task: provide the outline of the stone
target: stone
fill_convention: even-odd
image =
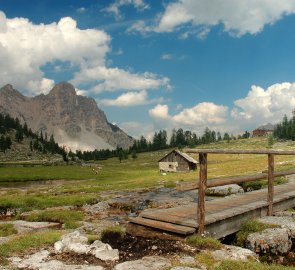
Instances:
[[[73,232],[62,236],[61,240],[55,243],[54,246],[55,250],[57,253],[66,252],[73,252],[79,254],[85,254],[88,252],[89,246],[88,244],[87,246],[88,240],[87,236],[81,235],[79,231],[75,231]]]
[[[158,256],[149,256],[147,257],[143,257],[142,259],[133,261],[129,261],[121,263],[115,266],[114,270],[152,270],[160,270],[165,269],[171,266],[171,262],[166,258]]]
[[[109,205],[106,201],[102,201],[92,205],[86,205],[83,207],[84,211],[88,213],[89,214],[93,215],[97,215],[99,214],[101,218],[104,218],[108,216],[108,211],[110,207]]]
[[[232,194],[243,193],[244,193],[244,190],[239,185],[235,184],[230,184],[232,185],[227,185],[215,187],[210,188],[206,189],[206,195],[223,196],[228,196]]]
[[[104,268],[100,266],[77,265],[67,265],[60,261],[56,260],[50,260],[48,261],[49,256],[49,252],[47,250],[43,250],[41,251],[29,256],[27,256],[23,259],[22,259],[18,257],[14,257],[10,258],[11,264],[15,267],[19,269],[23,269],[44,270],[50,270],[48,269],[57,270],[104,270]]]
[[[191,256],[183,256],[179,258],[180,265],[181,264],[186,264],[186,265],[190,264],[194,264],[195,262],[195,258]]]
[[[115,261],[119,260],[119,251],[116,249],[111,249],[113,248],[109,245],[102,242],[98,240],[96,240],[93,244],[89,246],[87,253],[90,254],[94,255],[97,258],[103,261]]]
[[[246,247],[253,251],[257,253],[271,253],[276,255],[279,254],[285,254],[289,252],[291,250],[292,244],[291,238],[289,234],[289,230],[285,228],[274,228],[270,229],[267,229],[261,232],[253,233],[248,235],[246,242]]]
[[[265,217],[258,219],[258,221],[266,224],[277,225],[281,227],[281,228],[285,228],[289,229],[291,238],[295,239],[295,221],[293,217],[281,216],[265,216]]]
[[[248,249],[243,248],[235,246],[227,245],[223,245],[223,248],[219,250],[212,251],[211,253],[214,259],[218,261],[230,259],[228,260],[239,260],[243,261],[254,260],[258,261],[258,257],[256,253]]]

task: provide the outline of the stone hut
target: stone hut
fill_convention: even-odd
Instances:
[[[261,126],[256,129],[252,131],[252,137],[258,137],[267,136],[273,134],[275,127],[276,126],[269,123],[267,125]]]
[[[160,172],[186,172],[197,169],[197,161],[188,155],[177,150],[174,150],[169,153],[159,160],[159,168]]]

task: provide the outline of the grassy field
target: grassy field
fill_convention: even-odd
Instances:
[[[83,167],[79,165],[59,166],[17,167],[0,167],[0,180],[2,187],[7,186],[7,182],[16,182],[34,181],[38,183],[45,180],[52,180],[51,183],[42,184],[23,189],[1,189],[0,208],[4,205],[21,205],[27,208],[34,206],[41,209],[47,206],[70,205],[79,205],[85,202],[89,202],[98,197],[99,192],[107,190],[119,190],[154,187],[161,186],[171,186],[175,185],[176,181],[195,181],[198,177],[198,170],[187,173],[171,173],[163,176],[158,169],[158,160],[171,150],[160,151],[138,154],[138,158],[134,159],[130,158],[121,162],[116,158],[97,162],[95,167]],[[267,155],[236,155],[208,154],[208,177],[211,178],[251,174],[260,172],[267,169]],[[253,139],[244,139],[228,142],[221,142],[202,146],[202,148],[235,149],[267,149],[267,138]],[[295,156],[275,156],[275,170],[283,170],[295,167]],[[283,149],[290,150],[295,149],[295,142],[275,143],[273,149]],[[99,172],[97,174],[92,170],[94,169]],[[17,194],[18,200],[14,200]],[[191,156],[197,159],[196,155]]]

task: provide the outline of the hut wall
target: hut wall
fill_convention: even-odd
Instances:
[[[160,171],[171,172],[177,172],[178,163],[176,162],[159,162],[159,167]]]
[[[158,163],[166,163],[168,164],[173,163],[177,163],[178,165],[175,171],[189,171],[190,169],[189,162],[181,156],[174,152],[173,152],[161,160],[162,161]],[[161,171],[161,168],[160,169]]]

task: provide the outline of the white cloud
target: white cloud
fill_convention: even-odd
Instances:
[[[181,123],[186,125],[193,126],[219,124],[221,124],[225,122],[227,118],[227,112],[228,108],[226,106],[218,105],[215,104],[210,102],[202,102],[204,103],[200,103],[193,107],[184,109],[179,113],[173,116],[172,120],[177,123]]]
[[[250,0],[246,1],[228,0],[178,0],[167,5],[164,12],[159,15],[155,25],[149,26],[142,22],[138,23],[130,28],[133,31],[139,31],[143,33],[148,31],[161,32],[170,32],[181,29],[193,28],[199,28],[204,30],[199,32],[199,37],[203,38],[207,35],[210,28],[217,25],[222,24],[225,31],[235,36],[241,36],[245,34],[256,34],[262,31],[265,25],[270,25],[281,19],[284,16],[295,13],[295,0]],[[182,39],[187,37],[193,32],[185,30]]]
[[[149,8],[149,5],[143,0],[115,0],[114,2],[107,7],[102,10],[113,14],[117,20],[122,18],[122,15],[120,9],[121,7],[131,5],[135,7],[138,10],[142,11]]]
[[[113,67],[111,68],[107,67],[107,61],[106,57],[110,50],[110,45],[111,37],[104,31],[96,29],[87,29],[83,30],[78,28],[76,21],[69,17],[61,18],[59,22],[54,22],[50,24],[35,24],[24,18],[18,18],[8,19],[3,12],[0,11],[0,85],[11,83],[18,89],[25,90],[30,94],[47,91],[46,86],[52,79],[47,78],[42,69],[46,64],[58,62],[61,67],[65,62],[73,69],[78,70],[75,74],[72,80],[78,88],[81,82],[94,85],[93,89],[98,92],[109,90],[113,91],[126,89],[139,91],[164,87],[170,87],[168,78],[149,73],[140,74]],[[64,72],[57,67],[54,72]]]
[[[146,91],[142,91],[140,92],[130,92],[124,93],[117,98],[113,100],[114,99],[107,99],[99,100],[98,103],[109,106],[119,106],[126,107],[142,105],[147,103],[148,102],[147,97],[148,99],[147,93]]]
[[[253,125],[258,124],[269,122],[275,123],[281,120],[284,114],[290,115],[292,111],[295,107],[295,83],[290,83],[286,82],[272,85],[265,89],[261,87],[253,85],[245,98],[240,99],[235,101],[234,103],[236,107],[232,110],[231,114],[234,119],[242,120],[246,122],[252,123]]]
[[[163,54],[161,57],[162,60],[172,60],[173,59],[173,55],[171,54]]]
[[[149,112],[150,116],[156,119],[166,119],[170,118],[169,113],[169,109],[167,105],[163,105],[159,104],[154,107],[154,108],[149,110]]]
[[[87,67],[75,74],[74,80],[70,81],[74,84],[78,84],[82,83],[93,82],[97,84],[90,90],[95,93],[100,93],[104,91],[130,90],[134,90],[139,91],[145,89],[156,89],[162,87],[171,88],[169,78],[165,77],[161,77],[155,74],[147,72],[140,74],[131,73],[122,69],[116,68],[108,68],[104,66]]]
[[[35,81],[29,81],[27,85],[28,93],[33,95],[33,96],[37,94],[48,94],[49,91],[53,88],[55,83],[54,80],[49,79],[45,78],[43,78],[43,79]]]

